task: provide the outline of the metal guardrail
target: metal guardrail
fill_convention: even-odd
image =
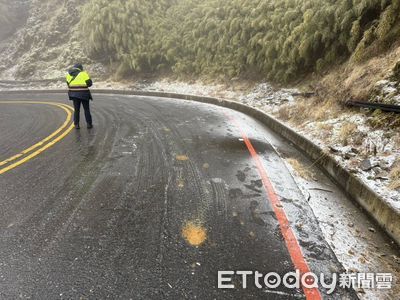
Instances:
[[[348,106],[364,108],[372,109],[376,110],[378,109],[385,112],[400,113],[400,105],[387,104],[381,103],[377,103],[361,101],[347,101],[345,104]],[[317,95],[316,94],[315,92],[298,92],[296,93],[292,93],[292,96],[299,96],[307,98]]]
[[[372,109],[378,109],[382,111],[387,112],[400,113],[400,105],[385,104],[381,103],[377,103],[358,101],[348,101],[347,100],[346,105],[350,106],[357,107]]]

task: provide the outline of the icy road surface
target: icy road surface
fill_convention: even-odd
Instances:
[[[255,279],[250,276],[247,289],[242,289],[241,277],[233,277],[234,290],[217,289],[218,271],[229,270],[258,271],[262,273],[275,272],[282,276],[297,269],[331,277],[332,273],[343,273],[343,269],[324,237],[314,214],[283,160],[267,138],[272,133],[261,124],[248,116],[225,108],[186,101],[145,97],[97,95],[92,103],[94,129],[71,130],[71,110],[65,95],[2,95],[0,101],[0,208],[0,299],[25,298],[55,299],[86,298],[180,299],[185,298],[209,299],[254,298],[283,299],[294,298],[321,299],[354,299],[355,291],[338,288],[330,296],[324,287],[292,289],[282,286],[272,289],[257,289],[253,283]],[[278,147],[293,149],[288,145],[282,144]]]

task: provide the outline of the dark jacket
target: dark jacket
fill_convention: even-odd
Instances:
[[[89,77],[85,71],[85,77],[86,78],[87,76],[87,79],[82,82],[80,86],[74,86],[69,84],[74,81],[75,78],[82,72],[84,72],[79,68],[74,67],[67,71],[70,76],[67,75],[67,82],[69,90],[68,93],[70,101],[71,100],[77,99],[82,100],[93,100],[91,93],[89,89],[93,84],[92,80]]]

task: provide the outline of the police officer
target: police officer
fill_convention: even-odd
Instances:
[[[79,123],[80,119],[80,111],[81,103],[84,109],[85,117],[87,124],[87,128],[93,128],[92,117],[90,112],[90,108],[89,101],[93,99],[91,93],[89,89],[93,84],[88,73],[83,70],[82,64],[75,64],[72,68],[68,70],[68,74],[66,76],[66,81],[68,85],[69,90],[68,95],[69,95],[69,99],[73,101],[75,111],[74,114],[74,123],[76,129],[80,129]]]

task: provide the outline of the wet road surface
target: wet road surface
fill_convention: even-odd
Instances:
[[[319,299],[319,294],[326,299],[353,299],[353,291],[338,289],[330,296],[323,287],[312,293],[304,289],[291,289],[281,286],[275,289],[259,289],[254,286],[254,277],[249,276],[248,289],[242,289],[241,277],[233,276],[234,289],[217,289],[218,270],[276,272],[281,275],[294,271],[302,259],[310,271],[330,277],[333,272],[342,273],[342,268],[324,239],[313,214],[282,159],[266,138],[267,128],[250,117],[226,108],[180,100],[130,96],[96,95],[92,108],[95,129],[87,130],[83,119],[81,131],[73,130],[50,148],[17,167],[0,175],[0,299],[26,298],[41,299],[251,299]],[[50,105],[5,104],[1,101],[48,101],[70,104],[65,95],[25,95],[0,96],[0,161],[4,160],[45,138],[61,126],[66,119],[65,111]],[[266,174],[275,191],[279,203],[272,202],[274,195],[264,187]],[[291,227],[282,227],[280,211],[284,212]],[[256,152],[252,156],[246,141],[246,136]],[[294,240],[289,240],[292,232]]]

